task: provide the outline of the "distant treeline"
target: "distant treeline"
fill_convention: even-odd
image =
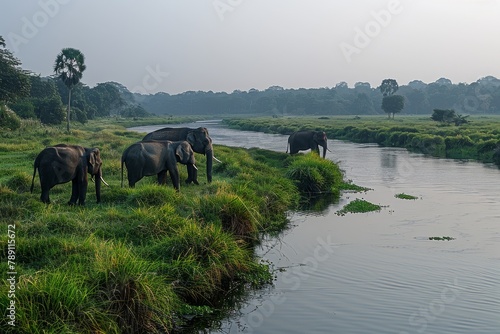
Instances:
[[[123,117],[143,117],[151,115],[134,101],[132,94],[124,87],[116,83],[101,83],[92,88],[80,83],[72,90],[71,110],[72,114],[71,119],[79,122],[84,123],[89,119],[119,115]],[[42,77],[35,75],[29,75],[30,89],[28,96],[17,99],[13,102],[6,103],[20,118],[34,118],[38,119],[45,124],[59,124],[64,121],[66,116],[65,111],[68,100],[68,89],[60,79],[52,77]]]
[[[383,96],[378,87],[374,88],[368,83],[357,82],[352,89],[343,81],[332,88],[298,89],[285,89],[278,86],[274,86],[262,91],[254,89],[247,91],[236,90],[231,93],[215,92],[189,91],[181,94],[171,95],[164,93],[159,93],[152,95],[133,94],[135,101],[141,105],[146,111],[157,114],[194,114],[198,115],[223,114],[272,115],[277,117],[291,115],[369,115],[384,114],[381,108]],[[500,114],[500,80],[489,76],[470,84],[461,83],[453,85],[450,80],[442,78],[433,83],[427,84],[420,81],[413,81],[404,86],[399,86],[398,94],[404,96],[405,100],[404,114],[431,114],[434,109],[455,109],[458,113],[469,114]]]
[[[117,116],[122,117],[146,117],[152,114],[163,115],[270,115],[277,117],[299,115],[371,115],[384,114],[381,108],[383,95],[378,87],[374,88],[368,83],[357,82],[351,89],[344,81],[332,88],[288,89],[278,86],[273,86],[263,90],[235,91],[231,93],[217,92],[190,91],[179,94],[158,93],[149,95],[132,93],[124,86],[115,82],[98,83],[93,89],[80,82],[73,90],[72,99],[72,119],[82,122],[97,117]],[[404,96],[406,104],[401,114],[431,114],[433,109],[453,109],[460,114],[500,114],[500,80],[489,75],[470,84],[461,83],[453,84],[450,80],[442,78],[428,85],[418,80],[399,87],[397,94]],[[30,74],[31,88],[29,96],[17,100],[8,104],[21,118],[37,118],[48,124],[60,124],[65,118],[64,110],[67,103],[67,88],[59,79],[51,77],[44,78]]]

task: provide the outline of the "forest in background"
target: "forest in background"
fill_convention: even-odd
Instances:
[[[379,89],[371,87],[369,83],[356,83],[351,89],[344,81],[331,88],[287,89],[276,85],[264,90],[251,89],[247,91],[236,90],[231,93],[221,92],[190,91],[179,94],[158,93],[147,95],[130,92],[125,86],[115,82],[105,82],[91,88],[83,83],[79,83],[73,90],[72,103],[72,119],[83,123],[88,119],[113,116],[138,118],[153,115],[271,115],[275,117],[309,115],[384,115],[381,105],[383,96]],[[427,84],[417,80],[399,87],[397,93],[405,97],[405,105],[402,114],[421,115],[431,114],[433,109],[452,109],[463,114],[500,114],[500,80],[489,75],[470,84],[463,83],[453,84],[450,80],[442,78],[433,83]],[[58,78],[30,75],[31,87],[29,96],[8,104],[21,118],[37,118],[48,124],[58,124],[64,120],[64,107],[67,103],[67,88]]]

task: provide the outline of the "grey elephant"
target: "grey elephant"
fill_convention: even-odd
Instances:
[[[151,140],[188,141],[194,152],[206,155],[206,167],[207,181],[212,182],[212,167],[214,158],[213,153],[212,139],[210,137],[208,131],[205,127],[200,127],[195,129],[186,127],[180,128],[170,128],[166,127],[149,133],[143,138],[143,141]]]
[[[190,144],[186,141],[179,141],[175,142],[163,140],[157,141],[142,141],[135,143],[130,146],[123,152],[121,160],[121,184],[123,188],[123,168],[124,163],[127,169],[127,175],[130,187],[134,187],[137,182],[145,176],[157,175],[158,184],[165,184],[167,171],[169,172],[174,188],[179,191],[180,184],[179,172],[177,166],[177,162],[187,165],[188,173],[188,178],[185,183],[194,183],[198,185],[194,154]]]
[[[288,153],[288,147],[290,150],[290,154],[295,154],[299,152],[299,151],[311,149],[311,151],[315,151],[319,156],[319,146],[322,146],[323,150],[323,157],[324,159],[326,154],[327,148],[327,137],[325,132],[321,131],[297,131],[290,135],[288,139],[287,149],[286,153]]]
[[[95,179],[96,199],[99,204],[101,200],[101,181],[107,185],[102,176],[102,163],[99,148],[86,148],[76,145],[59,144],[52,147],[48,147],[42,150],[35,159],[34,166],[34,171],[30,191],[33,192],[35,175],[38,169],[41,188],[41,201],[45,203],[50,203],[49,190],[56,185],[72,181],[72,193],[68,204],[73,205],[77,204],[84,205],[86,197],[88,182],[87,172]]]

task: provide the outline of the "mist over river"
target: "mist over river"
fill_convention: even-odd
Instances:
[[[404,149],[329,140],[327,158],[339,163],[346,177],[358,185],[373,189],[365,193],[343,193],[339,202],[331,205],[323,212],[290,212],[291,227],[279,237],[266,240],[258,250],[259,255],[273,264],[277,277],[273,287],[252,292],[250,298],[212,333],[439,333],[500,333],[500,216],[499,195],[500,171],[496,166],[479,163],[435,158],[408,152]],[[227,129],[219,121],[178,125],[174,126],[207,127],[214,144],[249,148],[256,147],[285,152],[288,136]],[[339,215],[335,213],[356,197],[384,206],[380,212]],[[149,132],[162,127],[157,125],[131,128],[136,131]],[[416,200],[397,199],[394,195],[400,193],[418,196]],[[428,240],[449,235],[455,240]]]

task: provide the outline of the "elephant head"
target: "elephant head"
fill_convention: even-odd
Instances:
[[[190,184],[192,182],[199,185],[197,178],[197,170],[195,158],[193,149],[188,141],[183,141],[179,142],[173,142],[172,145],[175,150],[176,161],[187,166],[188,175],[188,179],[186,180],[186,184]]]
[[[104,184],[109,185],[102,179],[102,161],[100,156],[100,152],[98,148],[85,148],[85,158],[87,161],[87,167],[88,173],[92,176],[92,180],[96,179],[95,180],[96,194],[98,204],[100,202],[101,180]]]
[[[323,148],[323,158],[325,158],[327,149],[327,137],[325,132],[321,131],[317,131],[313,133],[313,139],[315,143]]]
[[[204,154],[206,157],[206,165],[207,181],[211,182],[212,180],[213,152],[212,140],[209,135],[207,128],[203,127],[197,128],[162,128],[147,134],[143,139],[143,141],[152,140],[159,140],[182,141],[186,140],[191,146],[194,152]]]

